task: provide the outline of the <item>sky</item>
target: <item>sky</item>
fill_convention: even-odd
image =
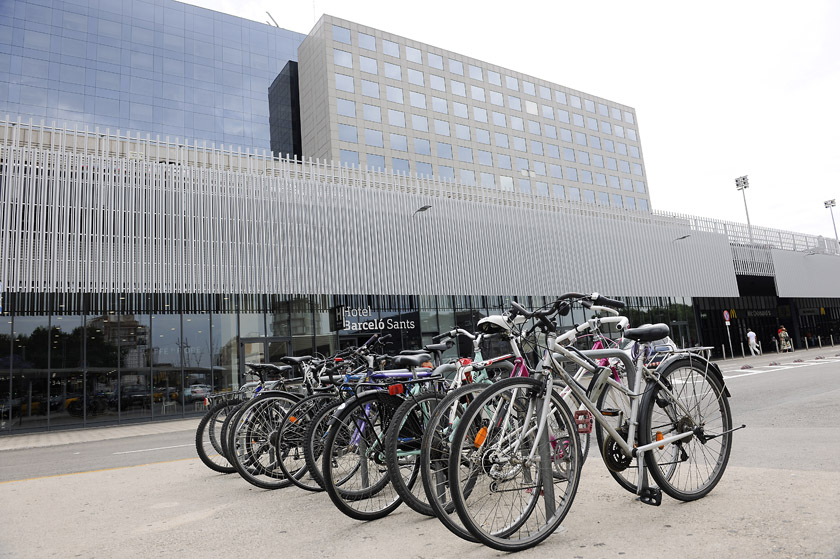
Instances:
[[[261,22],[268,21],[267,9],[282,28],[308,34],[318,17],[325,13],[471,57],[635,108],[652,207],[658,210],[746,223],[744,201],[734,182],[737,177],[748,175],[747,204],[751,224],[834,238],[831,215],[823,202],[840,196],[840,3],[834,0],[804,0],[797,2],[734,0],[694,3],[654,0],[463,1],[323,0],[278,3],[265,0],[188,0],[193,4]],[[833,211],[840,222],[840,206]]]

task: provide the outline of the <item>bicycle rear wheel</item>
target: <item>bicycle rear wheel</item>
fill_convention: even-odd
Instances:
[[[334,417],[329,426],[323,450],[321,468],[325,488],[336,507],[346,515],[359,520],[370,520],[382,518],[397,508],[401,503],[401,498],[391,484],[385,457],[384,439],[394,412],[403,401],[399,397],[389,395],[385,390],[376,390],[351,399]]]
[[[433,411],[444,395],[434,390],[416,395],[409,395],[395,412],[385,438],[386,463],[389,471],[391,482],[405,504],[418,513],[428,516],[436,516],[428,501],[422,483],[419,478],[421,444],[423,435]]]
[[[291,484],[279,466],[275,448],[278,442],[279,430],[283,418],[289,409],[300,399],[290,394],[269,392],[263,394],[247,403],[239,412],[230,428],[229,448],[234,458],[233,465],[244,479],[255,486],[265,489],[278,489]]]
[[[202,462],[210,468],[220,473],[234,473],[236,470],[223,454],[220,435],[222,425],[228,414],[232,410],[238,405],[238,401],[224,401],[216,404],[209,409],[200,422],[196,431],[196,447],[197,453]]]
[[[276,448],[278,464],[287,478],[296,486],[309,491],[320,491],[323,487],[308,473],[309,469],[306,463],[304,448],[304,436],[308,427],[313,419],[323,407],[337,400],[336,393],[323,393],[313,395],[303,399],[290,409],[283,419],[279,432],[278,443]]]
[[[526,549],[538,544],[557,529],[571,506],[579,480],[581,453],[575,422],[568,407],[555,390],[549,400],[545,426],[538,436],[538,426],[545,399],[539,395],[544,386],[542,380],[530,377],[502,380],[485,390],[466,409],[455,432],[449,458],[448,475],[453,500],[460,519],[473,536],[484,544],[502,551],[516,551]]]
[[[732,442],[732,416],[725,389],[721,381],[709,369],[709,365],[696,360],[684,359],[668,365],[659,378],[667,389],[657,384],[651,385],[644,395],[640,409],[640,443],[644,445],[679,433],[694,432],[690,437],[645,452],[646,464],[655,482],[665,493],[678,500],[689,501],[701,498],[710,492],[721,479],[730,455]]]
[[[448,394],[437,406],[429,420],[421,445],[420,470],[427,501],[438,519],[454,534],[470,542],[477,542],[476,538],[464,527],[456,512],[449,487],[448,468],[451,444],[455,430],[460,422],[464,412],[475,397],[487,388],[489,384],[467,384]],[[464,490],[469,494],[471,487]]]
[[[609,473],[620,486],[631,493],[636,494],[638,485],[638,463],[636,459],[626,454],[600,423],[596,421],[594,427],[598,447]],[[597,401],[597,409],[604,415],[604,419],[626,440],[629,433],[628,426],[628,421],[631,415],[632,401],[629,395],[615,387],[607,384]],[[623,386],[630,387],[623,373],[620,377]],[[636,441],[631,441],[631,447]]]
[[[342,402],[339,398],[326,404],[314,414],[303,435],[303,450],[308,474],[318,488],[314,491],[324,491],[324,482],[321,467],[321,459],[325,442],[328,432],[328,426],[335,412]]]

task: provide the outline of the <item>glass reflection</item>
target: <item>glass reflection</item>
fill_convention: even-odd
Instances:
[[[47,384],[50,333],[49,328],[49,318],[45,316],[36,317],[16,317],[13,324],[12,383],[10,409],[10,429],[15,430],[23,430],[46,427],[49,406],[48,383]],[[79,396],[81,392],[80,383],[68,386],[68,395]],[[81,354],[76,350],[76,356]],[[63,400],[59,405],[65,405]]]
[[[153,355],[153,350],[150,344],[150,316],[143,314],[124,314],[119,316],[119,330],[120,378],[118,402],[121,421],[147,418],[151,416],[152,401],[151,384],[151,366]]]
[[[88,317],[85,324],[86,361],[87,371],[85,386],[86,403],[85,418],[86,422],[109,422],[118,420],[119,373],[119,330],[118,317],[112,314],[104,314],[98,316]],[[52,365],[51,376],[51,393],[55,394],[59,390],[64,388],[56,385],[56,380],[61,377],[58,370],[64,370],[69,363],[63,363],[66,353],[62,347],[60,356],[54,343],[50,350],[55,352],[51,360]],[[53,321],[53,332],[60,318],[64,320],[72,317],[56,317]]]

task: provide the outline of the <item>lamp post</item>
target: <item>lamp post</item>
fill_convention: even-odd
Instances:
[[[835,240],[837,244],[835,248],[835,254],[840,248],[840,240],[838,240],[838,237],[836,225],[833,214],[833,209],[836,205],[835,199],[831,199],[824,202],[825,207],[829,209],[831,214],[833,227],[835,234]]]
[[[744,191],[749,187],[748,178],[747,176],[743,176],[735,179],[736,187],[737,190],[741,191],[743,196],[747,221],[750,240],[750,245],[754,244],[752,231],[749,216],[746,200],[745,193]]]

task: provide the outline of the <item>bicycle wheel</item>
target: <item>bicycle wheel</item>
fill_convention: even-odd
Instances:
[[[237,405],[239,401],[222,401],[212,406],[201,420],[197,428],[195,441],[197,453],[202,462],[213,470],[222,473],[234,473],[236,470],[225,457],[222,452],[220,434],[222,425],[228,414]]]
[[[278,464],[286,477],[296,486],[309,491],[320,491],[322,488],[313,477],[309,475],[304,453],[304,435],[311,421],[323,407],[332,402],[336,401],[336,395],[332,393],[315,394],[303,399],[290,409],[283,419],[279,432],[278,443],[276,447]]]
[[[263,489],[278,489],[291,484],[278,465],[276,446],[282,419],[288,411],[299,399],[290,394],[269,392],[265,393],[250,401],[240,410],[230,429],[229,447],[234,459],[233,464],[239,474],[248,482]]]
[[[336,414],[330,424],[322,455],[322,472],[325,488],[336,507],[346,515],[359,520],[370,520],[382,518],[397,508],[401,503],[400,495],[393,488],[385,461],[384,439],[393,414],[402,402],[401,398],[389,395],[385,390],[376,390],[351,399]]]
[[[231,424],[235,424],[233,420],[237,417],[238,413],[247,402],[246,400],[235,405],[228,412],[222,423],[219,435],[222,456],[232,465],[234,461],[233,455],[230,451],[230,430]]]
[[[420,466],[421,478],[426,495],[426,499],[438,519],[454,534],[470,542],[477,542],[476,538],[463,526],[455,510],[449,487],[448,466],[451,444],[454,432],[458,425],[465,410],[475,397],[487,388],[488,384],[467,384],[448,394],[437,406],[430,418],[421,445]],[[467,493],[472,489],[467,487]]]
[[[721,381],[702,362],[685,359],[669,364],[659,378],[667,389],[657,384],[650,385],[641,402],[639,443],[644,445],[676,434],[693,431],[693,436],[645,452],[646,465],[658,486],[668,495],[678,500],[689,501],[701,498],[710,492],[721,479],[729,458],[732,444],[732,417],[725,389]]]
[[[319,488],[315,491],[324,491],[324,486],[323,476],[321,468],[321,459],[329,425],[334,413],[341,404],[341,400],[337,399],[328,403],[315,413],[304,433],[303,440],[304,457],[308,474]]]
[[[428,501],[422,484],[419,479],[419,469],[422,438],[429,420],[436,406],[445,396],[440,392],[430,391],[416,395],[409,395],[395,412],[385,438],[385,456],[391,482],[404,503],[418,513],[428,516],[435,516],[435,513]]]
[[[452,498],[461,521],[475,538],[486,545],[502,551],[516,551],[530,548],[543,540],[557,529],[571,506],[579,480],[581,452],[574,419],[558,392],[552,391],[543,431],[538,436],[538,426],[545,401],[540,395],[544,385],[540,379],[531,377],[502,380],[485,390],[467,407],[455,432],[449,458],[448,473]]]
[[[636,459],[626,454],[602,425],[596,421],[594,427],[598,447],[609,473],[620,486],[631,493],[636,494],[638,485],[638,464]],[[631,415],[632,401],[629,395],[610,385],[606,385],[596,403],[605,420],[626,440],[629,433],[629,425],[628,421]],[[622,368],[617,375],[623,386],[631,387]],[[636,442],[632,440],[631,445]]]

